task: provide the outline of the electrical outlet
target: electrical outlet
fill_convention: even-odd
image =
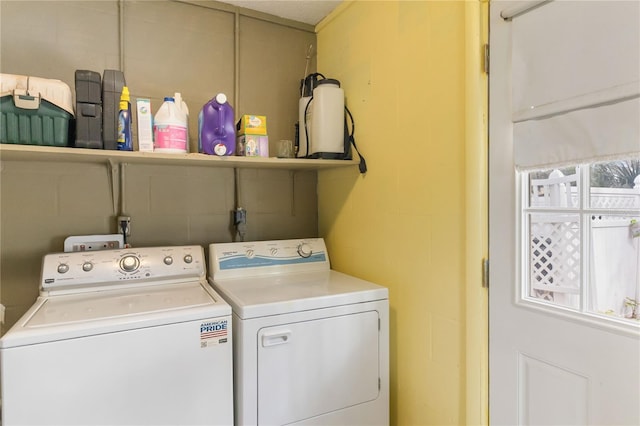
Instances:
[[[233,226],[235,229],[236,234],[240,239],[240,241],[244,241],[245,236],[247,227],[246,223],[247,221],[247,211],[243,208],[239,207],[232,212],[233,218]]]
[[[117,226],[119,233],[126,232],[126,236],[130,236],[131,234],[131,217],[127,216],[119,216]]]
[[[243,208],[237,208],[234,212],[234,225],[246,224],[246,210]]]

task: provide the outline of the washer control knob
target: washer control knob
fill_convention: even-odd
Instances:
[[[139,267],[140,263],[139,259],[134,255],[126,255],[121,259],[120,264],[121,269],[127,272],[131,272],[136,270]]]
[[[163,261],[165,264],[166,265],[172,265],[173,263],[173,258],[170,256],[166,256],[163,260]]]
[[[300,256],[304,258],[309,258],[312,254],[312,250],[310,245],[306,243],[300,243],[302,244],[298,245],[297,251]]]
[[[278,249],[274,247],[270,249],[270,252],[271,256],[276,256],[278,252]]]
[[[185,263],[189,264],[192,263],[193,259],[192,255],[186,254],[183,259]]]
[[[255,255],[255,253],[253,249],[248,249],[245,254],[246,257],[250,259],[252,259]]]
[[[63,274],[69,271],[69,267],[68,264],[65,264],[63,263],[58,265],[57,270],[58,273]]]
[[[92,270],[93,268],[93,264],[90,262],[84,262],[82,266],[83,271],[88,272]]]

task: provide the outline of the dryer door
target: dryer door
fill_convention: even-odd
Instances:
[[[377,310],[313,320],[263,328],[258,333],[258,425],[279,425],[288,424],[376,399],[379,394],[379,335]]]

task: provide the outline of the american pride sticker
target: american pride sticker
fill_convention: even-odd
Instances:
[[[207,321],[200,324],[200,340],[202,349],[210,345],[225,343],[228,341],[228,321],[226,320],[221,320]]]

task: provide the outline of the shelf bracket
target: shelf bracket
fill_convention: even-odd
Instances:
[[[107,170],[110,183],[110,191],[112,200],[113,208],[113,214],[116,215],[118,214],[118,198],[115,192],[118,185],[117,179],[118,173],[118,165],[109,158],[107,164],[108,168]]]

